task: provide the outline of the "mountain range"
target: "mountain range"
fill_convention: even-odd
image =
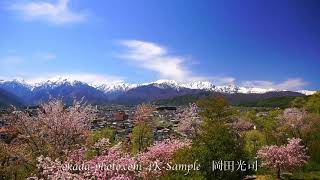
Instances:
[[[5,90],[1,89],[0,90],[0,108],[5,107],[7,107],[11,105],[20,106],[24,105],[21,103],[19,98],[13,94]]]
[[[0,89],[10,93],[19,98],[22,103],[26,105],[36,105],[42,102],[48,101],[51,98],[63,98],[64,102],[71,103],[74,99],[79,100],[82,98],[91,103],[135,103],[148,102],[161,99],[166,99],[180,96],[198,94],[203,92],[207,92],[217,94],[223,94],[229,96],[238,96],[242,93],[244,98],[251,95],[255,95],[257,97],[263,96],[263,94],[272,94],[272,96],[300,96],[313,94],[315,91],[304,90],[295,92],[270,88],[266,89],[254,87],[241,87],[234,85],[217,86],[207,81],[197,81],[186,83],[182,83],[172,80],[159,80],[151,83],[135,84],[124,83],[90,84],[76,80],[71,80],[60,76],[59,78],[47,80],[35,83],[31,83],[23,80],[0,80]]]

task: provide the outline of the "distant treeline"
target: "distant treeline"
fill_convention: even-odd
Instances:
[[[231,104],[235,106],[250,107],[267,107],[276,108],[274,107],[285,108],[290,107],[293,101],[298,97],[303,98],[301,99],[307,100],[308,96],[288,96],[272,97],[257,95],[236,94],[232,95],[228,94],[220,94],[220,96],[222,96],[226,98],[229,102]],[[178,96],[173,98],[160,100],[155,101],[154,104],[163,105],[175,105],[173,106],[187,105],[190,103],[196,102],[197,100],[213,96],[219,96],[218,94],[206,93],[199,93],[201,94]]]
[[[297,97],[288,96],[284,96],[286,97],[279,97],[264,99],[259,100],[255,101],[249,102],[244,103],[236,104],[237,106],[252,107],[271,107],[273,108],[278,107],[283,109],[286,108],[290,107],[292,103],[291,102]],[[307,96],[303,97],[303,98],[307,99]]]

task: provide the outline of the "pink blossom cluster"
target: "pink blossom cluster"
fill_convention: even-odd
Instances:
[[[89,165],[90,163],[92,168],[93,167],[91,172],[93,177],[94,176],[100,179],[105,179],[119,177],[126,179],[132,179],[135,175],[135,171],[133,170],[128,170],[128,167],[135,164],[136,163],[135,158],[130,156],[129,154],[122,151],[121,147],[121,143],[118,144],[112,147],[104,154],[100,156],[97,156],[87,162]]]
[[[103,138],[101,139],[93,145],[93,148],[99,152],[99,154],[105,154],[107,151],[111,146],[110,140],[107,138]]]
[[[179,120],[180,118],[180,123],[178,127],[178,130],[183,133],[192,137],[193,137],[198,134],[200,126],[202,122],[201,118],[198,115],[198,109],[197,105],[193,103],[194,104],[190,104],[188,108],[180,115]]]
[[[85,161],[85,157],[84,155],[87,150],[87,148],[86,148],[82,146],[78,148],[78,149],[70,151],[65,151],[66,157],[66,162],[77,163],[81,163]]]
[[[191,143],[190,141],[184,141],[184,142],[177,140],[169,141],[171,140],[165,140],[152,146],[147,149],[149,150],[145,152],[138,155],[138,159],[142,164],[145,167],[156,164],[157,166],[161,167],[172,160],[172,158],[175,152],[180,149],[186,147],[190,147]],[[140,176],[145,177],[158,177],[162,175],[163,175],[164,171],[161,171],[157,169],[151,169],[149,168],[140,173]]]
[[[296,129],[301,129],[306,125],[308,120],[308,116],[307,112],[303,109],[293,108],[288,108],[284,110],[282,116],[281,114],[280,118],[283,122],[284,123],[290,126],[291,128]]]
[[[59,180],[57,179],[76,180],[84,180],[85,178],[81,175],[72,173],[65,169],[65,164],[58,160],[53,161],[51,158],[41,156],[37,158],[38,164],[38,168],[42,170],[41,175],[42,176],[46,177],[46,179]],[[36,177],[32,177],[28,179],[39,179]]]
[[[308,156],[306,154],[306,150],[305,146],[301,144],[301,139],[297,138],[289,139],[289,140],[287,145],[277,146],[273,145],[271,146],[267,146],[258,151],[257,155],[263,162],[262,161],[262,166],[274,169],[292,169],[303,166],[303,165],[307,163]]]
[[[135,116],[134,119],[135,123],[146,123],[148,124],[152,122],[150,120],[152,119],[154,108],[152,105],[146,104],[140,104],[142,105],[138,105],[135,112]]]
[[[84,156],[85,148],[81,148],[68,154],[65,162],[63,163],[57,160],[54,161],[47,157],[40,156],[38,159],[38,166],[41,171],[43,176],[47,179],[88,179],[92,178],[103,179],[127,180],[151,177],[158,177],[164,173],[163,171],[151,171],[148,168],[149,164],[157,163],[160,166],[171,161],[174,153],[181,148],[190,146],[190,142],[184,142],[176,140],[171,141],[167,140],[156,144],[147,149],[148,151],[135,155],[129,154],[123,151],[121,143],[106,149],[105,153],[94,157],[90,160],[85,160]],[[81,164],[85,164],[85,166],[89,167],[86,171],[80,170],[77,171],[68,169],[68,165]]]
[[[42,151],[43,141],[49,144],[60,154],[64,150],[72,149],[73,145],[80,143],[84,138],[84,132],[90,129],[91,122],[95,117],[95,112],[91,106],[83,104],[80,102],[76,102],[72,105],[74,106],[66,107],[62,100],[53,100],[49,102],[41,105],[41,107],[37,109],[35,115],[31,116],[28,112],[23,112],[19,113],[15,121],[15,125],[21,137],[27,139],[30,145],[35,146],[36,151]]]

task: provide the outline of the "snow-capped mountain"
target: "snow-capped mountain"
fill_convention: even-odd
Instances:
[[[232,85],[217,86],[214,90],[215,92],[219,92],[231,94],[238,93],[239,89],[239,87],[235,85],[231,84]]]
[[[32,91],[39,88],[48,88],[52,89],[59,86],[64,85],[75,86],[78,84],[86,84],[95,88],[105,93],[120,92],[125,92],[138,87],[143,86],[147,86],[151,85],[160,88],[173,88],[177,90],[184,88],[202,90],[218,92],[227,93],[242,93],[246,94],[255,93],[263,93],[277,91],[287,91],[271,88],[246,87],[241,87],[231,84],[232,85],[216,86],[210,82],[206,81],[181,82],[173,80],[160,80],[148,83],[136,84],[131,84],[122,82],[93,84],[82,82],[77,80],[70,79],[66,77],[57,76],[59,77],[41,81],[33,82],[26,81],[22,79],[16,79],[8,81],[0,80],[1,87],[12,89],[19,88],[23,87],[24,89],[28,89]],[[317,91],[304,90],[300,90],[295,92],[307,95],[312,95]]]
[[[214,91],[215,89],[215,84],[214,86],[211,82],[205,81],[196,81],[184,83],[175,81],[176,80],[160,80],[150,83],[146,83],[142,85],[147,85],[154,84],[155,86],[162,87],[169,87],[167,86],[178,89],[181,88],[197,89],[202,90],[207,90]]]
[[[238,92],[241,93],[248,94],[252,93],[256,93],[258,94],[270,92],[277,91],[282,91],[284,90],[279,90],[271,88],[266,89],[266,88],[249,87],[239,87]]]
[[[82,84],[80,83],[85,84],[80,81],[64,79],[60,78],[62,79],[50,80],[49,80],[37,83],[31,84],[30,83],[31,90],[33,90],[37,88],[48,88],[52,89],[59,86],[63,85],[67,85],[74,86],[77,84]]]
[[[50,79],[45,81],[39,82],[30,82],[18,80],[6,81],[0,81],[0,88],[12,93],[21,99],[26,104],[31,105],[35,105],[41,102],[49,100],[51,98],[63,98],[66,102],[71,103],[74,99],[79,100],[84,96],[90,102],[101,102],[106,100],[107,98],[106,94],[98,89],[80,81],[72,80],[64,78],[57,79]]]
[[[182,86],[182,84],[174,80],[157,80],[157,81],[149,83],[143,83],[142,86],[145,86],[152,85],[159,88],[169,88],[167,87],[173,88],[179,90]]]
[[[138,84],[119,83],[113,83],[109,84],[105,84],[97,85],[93,86],[100,90],[106,93],[119,92],[125,92],[131,89],[135,88],[139,86]]]
[[[19,79],[8,81],[0,80],[0,88],[12,93],[28,104],[36,104],[42,101],[46,101],[51,97],[55,98],[60,97],[66,98],[69,102],[73,100],[71,98],[80,99],[85,96],[90,102],[100,102],[121,99],[121,100],[132,99],[138,101],[159,99],[191,94],[195,94],[203,91],[210,92],[228,94],[235,94],[239,93],[246,94],[262,94],[270,92],[289,92],[284,90],[279,90],[271,88],[243,87],[232,85],[216,86],[210,82],[206,81],[182,82],[171,80],[160,80],[150,83],[132,84],[121,82],[107,83],[103,82],[99,83],[87,83],[74,79],[62,77],[58,77],[45,80],[32,82]],[[310,95],[315,93],[317,91],[300,90],[302,91],[296,91],[294,95],[299,94]]]
[[[105,93],[116,92],[125,92],[138,87],[143,86],[149,86],[151,85],[160,88],[173,88],[177,90],[184,88],[202,90],[218,92],[227,93],[242,93],[246,94],[255,93],[262,93],[278,91],[287,91],[283,90],[271,88],[245,87],[240,87],[232,84],[230,85],[216,86],[210,82],[206,81],[181,82],[173,80],[160,80],[148,83],[137,84],[123,83],[125,82],[107,83],[93,84],[82,82],[78,80],[71,79],[64,77],[58,76],[58,77],[45,80],[41,81],[33,82],[26,81],[22,79],[16,79],[8,81],[0,80],[1,87],[9,88],[13,89],[22,87],[28,89],[32,91],[39,88],[48,88],[52,89],[59,86],[64,85],[75,86],[79,84],[86,84],[99,90]],[[304,90],[300,90],[295,92],[307,95],[312,95],[317,91]]]
[[[195,82],[185,83],[187,84],[182,84],[183,87],[193,89],[207,90],[212,91],[216,90],[216,86],[211,83],[212,82],[204,81],[193,81]]]
[[[18,97],[22,99],[21,101],[23,102],[27,102],[30,100],[27,98],[32,96],[31,88],[32,89],[33,87],[24,81],[20,79],[16,79],[11,81],[7,81],[1,80],[0,83],[0,89],[2,89],[13,94]]]

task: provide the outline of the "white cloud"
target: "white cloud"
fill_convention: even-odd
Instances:
[[[7,56],[1,57],[0,60],[0,65],[1,63],[2,67],[7,66],[14,66],[22,64],[24,62],[24,58],[20,56],[16,55],[9,55]]]
[[[56,59],[56,55],[54,53],[46,52],[39,52],[31,54],[29,57],[24,55],[24,56],[21,55],[15,52],[13,52],[1,57],[0,58],[0,63],[1,67],[6,67],[8,68],[23,65],[30,61],[39,62],[55,59]]]
[[[236,79],[234,77],[222,76],[215,76],[207,78],[214,83],[212,84],[219,85],[226,85],[235,84]]]
[[[305,81],[301,78],[290,78],[292,79],[288,79],[282,82],[277,83],[270,81],[263,81],[259,80],[251,81],[245,81],[240,84],[243,86],[253,87],[262,88],[271,88],[276,89],[293,90],[298,90],[302,88],[308,84],[309,83]]]
[[[79,22],[83,22],[86,19],[87,15],[85,14],[78,13],[71,11],[68,5],[69,4],[69,0],[57,0],[59,1],[55,4],[51,3],[42,1],[30,1],[26,3],[17,3],[10,6],[10,9],[18,11],[23,15],[24,19],[29,20],[44,20],[50,23],[57,24],[57,25],[71,23]]]
[[[203,80],[207,78],[201,77],[193,75],[190,71],[185,65],[185,57],[175,56],[170,54],[165,47],[159,45],[151,42],[147,42],[135,40],[124,40],[119,43],[129,49],[121,57],[127,60],[133,61],[136,65],[148,70],[150,70],[159,73],[161,78],[171,79],[179,81],[184,81]]]
[[[37,53],[36,54],[35,52],[34,57],[39,59],[42,60],[51,60],[56,59],[57,55],[56,57],[56,54],[48,52],[39,52]]]
[[[15,73],[16,74],[21,74],[22,69],[23,69],[25,64],[25,60],[24,57],[17,55],[11,54],[13,55],[8,55],[0,57],[0,75],[4,75],[7,76],[7,75]]]
[[[103,74],[85,73],[54,73],[50,74],[47,74],[39,76],[41,77],[40,79],[38,74],[37,77],[33,77],[25,78],[25,81],[31,84],[34,84],[49,80],[52,81],[64,80],[65,79],[72,81],[79,81],[87,83],[91,85],[109,84],[119,83],[124,82],[123,78],[121,77],[110,75]]]

